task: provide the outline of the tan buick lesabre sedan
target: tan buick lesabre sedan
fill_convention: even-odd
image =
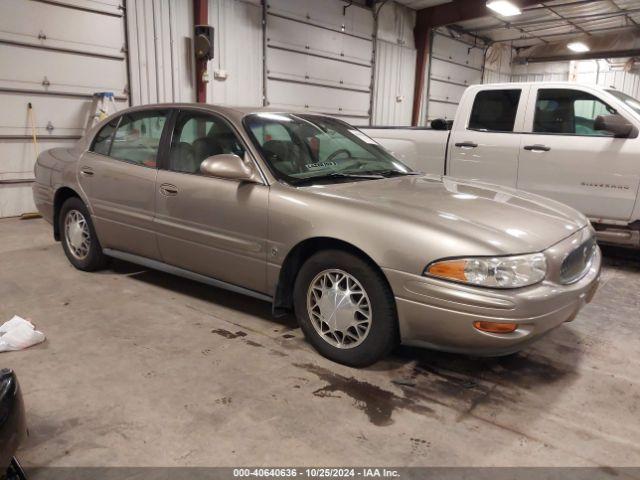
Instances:
[[[601,256],[588,220],[575,210],[551,200],[507,188],[420,174],[411,170],[359,130],[338,119],[320,115],[187,104],[163,104],[127,109],[105,120],[70,149],[54,149],[40,154],[35,170],[34,198],[41,213],[53,226],[54,238],[60,241],[69,260],[77,269],[91,271],[103,267],[110,256],[270,301],[275,315],[293,311],[308,340],[323,356],[350,366],[366,366],[383,357],[399,342],[455,352],[489,356],[513,353],[562,323],[573,320],[582,306],[592,298],[598,284]]]

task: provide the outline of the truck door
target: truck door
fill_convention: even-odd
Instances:
[[[525,132],[521,137],[520,163],[517,188],[540,194],[570,205],[596,220],[628,220],[632,213],[640,179],[637,155],[640,138],[614,138],[612,133],[594,129],[594,121],[598,115],[610,115],[617,112],[606,101],[596,96],[599,92],[580,87],[542,87],[534,86],[531,91],[525,122]]]
[[[482,86],[470,91],[468,95],[473,97],[472,101],[463,101],[456,116],[449,142],[448,174],[456,177],[515,187],[517,177],[520,136],[517,132],[522,131],[527,95],[529,87],[494,87]]]

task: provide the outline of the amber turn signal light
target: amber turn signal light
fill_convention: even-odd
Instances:
[[[466,260],[452,260],[450,261],[444,261],[432,264],[427,271],[429,274],[434,276],[466,282],[467,280],[465,273]]]
[[[517,324],[513,323],[503,323],[484,321],[477,321],[472,324],[478,330],[491,333],[505,334],[514,332],[517,328]]]

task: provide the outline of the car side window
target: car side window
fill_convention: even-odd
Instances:
[[[617,113],[614,109],[596,97],[588,93],[577,90],[567,89],[539,89],[537,95],[533,127],[533,133],[548,133],[574,135],[603,136],[611,136],[611,133],[595,129],[594,124],[597,117],[601,115],[609,115]]]
[[[486,90],[478,92],[474,100],[469,123],[468,128],[474,130],[497,132],[513,132],[519,101],[521,94],[521,89],[507,89],[503,90]]]
[[[114,136],[109,156],[116,159],[147,167],[155,168],[161,136],[169,111],[142,111],[129,113],[122,116]]]
[[[91,146],[89,150],[95,153],[108,156],[110,152],[113,134],[117,126],[118,122],[120,118],[118,117],[108,123],[98,132],[94,138]]]
[[[172,171],[195,174],[199,174],[202,161],[211,156],[221,154],[234,154],[244,158],[245,149],[235,133],[226,121],[219,117],[207,113],[183,111],[178,116],[172,138],[169,156],[168,169]]]

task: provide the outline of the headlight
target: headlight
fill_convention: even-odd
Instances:
[[[446,279],[479,286],[498,288],[516,288],[531,285],[542,281],[546,274],[546,260],[544,255],[540,253],[533,254],[503,257],[483,257],[456,259],[437,261],[428,265],[424,272],[425,275]]]

